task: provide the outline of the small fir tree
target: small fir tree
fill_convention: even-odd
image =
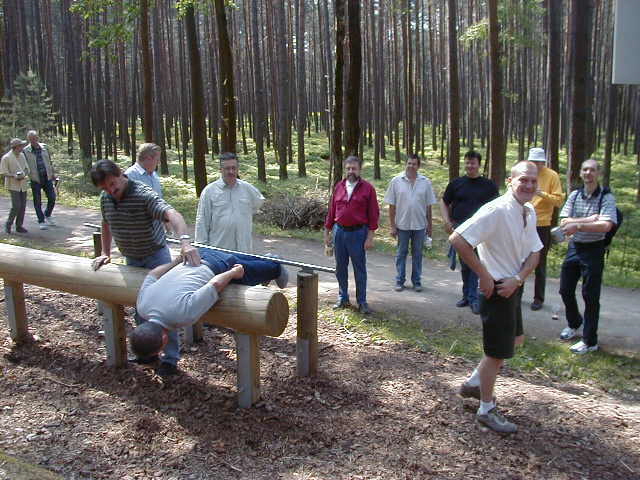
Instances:
[[[52,103],[44,85],[35,73],[30,71],[17,77],[16,78],[9,95],[0,101],[0,141],[3,145],[7,145],[10,139],[14,137],[24,138],[28,130],[33,129],[43,133],[55,130],[55,118],[52,109]]]

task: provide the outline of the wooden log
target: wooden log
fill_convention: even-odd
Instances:
[[[87,258],[31,249],[0,243],[0,275],[5,281],[30,284],[100,300],[106,303],[118,305],[135,305],[138,291],[148,271],[140,268],[114,264],[107,264],[94,273],[91,266],[91,260]],[[237,331],[256,335],[279,336],[286,328],[289,312],[288,302],[281,292],[260,286],[253,287],[231,284],[221,294],[219,300],[212,309],[202,317],[203,322],[233,329]]]
[[[28,330],[25,305],[24,289],[22,283],[14,282],[5,280],[4,285],[6,312],[7,310],[7,321],[11,337],[14,342],[19,343],[28,341],[32,338]]]
[[[318,338],[317,331],[318,309],[318,274],[300,271],[297,275],[297,337],[296,341],[297,373],[298,376],[312,376],[317,373],[318,357]]]

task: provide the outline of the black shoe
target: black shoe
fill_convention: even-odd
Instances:
[[[364,315],[368,315],[372,313],[372,311],[371,311],[366,303],[363,303],[359,305],[358,310],[360,314]]]
[[[178,374],[179,372],[177,366],[167,362],[161,362],[161,363],[157,370],[156,369],[156,374],[164,378],[170,377]]]
[[[340,309],[350,308],[351,305],[350,304],[348,301],[344,301],[340,300],[334,304],[332,308],[335,310]]]
[[[531,305],[531,310],[536,311],[541,310],[543,305],[543,302],[539,300],[535,299],[534,300]]]
[[[456,307],[458,307],[460,308],[469,306],[469,303],[467,299],[465,298],[463,298],[456,303]]]
[[[479,303],[475,302],[473,303],[472,303],[470,307],[473,314],[478,315],[480,314],[480,308]]]
[[[139,357],[133,356],[128,358],[128,362],[137,364],[142,365],[149,365],[156,364],[159,360],[159,356],[157,355],[151,355],[153,356],[145,357]]]
[[[16,230],[17,233],[28,233],[28,230],[20,226],[21,227],[17,227]]]

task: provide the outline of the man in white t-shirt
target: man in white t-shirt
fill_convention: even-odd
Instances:
[[[500,433],[514,433],[518,427],[504,418],[497,409],[493,392],[497,375],[505,359],[513,357],[516,345],[521,345],[524,339],[522,322],[521,301],[524,280],[535,268],[539,259],[539,252],[543,247],[536,230],[536,213],[530,202],[537,190],[537,167],[531,162],[520,162],[512,168],[508,181],[509,187],[505,194],[484,205],[470,218],[455,229],[449,240],[465,263],[478,275],[480,293],[479,304],[483,330],[484,356],[476,369],[460,388],[460,396],[480,398],[480,405],[476,417],[477,421]]]
[[[411,279],[413,287],[416,292],[422,291],[421,275],[422,271],[422,251],[426,236],[430,237],[432,233],[432,205],[437,203],[431,181],[426,177],[418,173],[421,164],[420,157],[415,154],[410,154],[407,159],[404,172],[394,177],[389,184],[384,200],[389,206],[389,218],[392,236],[398,238],[398,248],[396,258],[396,265],[397,273],[395,285],[395,291],[403,291],[406,274],[406,259],[408,254],[409,242],[411,242],[411,248],[412,268]]]
[[[167,345],[168,333],[177,329],[193,325],[217,302],[220,292],[231,282],[247,285],[257,285],[275,280],[279,288],[285,288],[288,280],[288,274],[285,267],[271,260],[264,260],[244,255],[232,255],[210,249],[200,248],[201,265],[197,266],[184,264],[181,255],[170,263],[154,268],[146,277],[139,291],[137,301],[137,312],[146,321],[135,328],[130,336],[132,351],[147,364],[156,361],[159,354]],[[172,362],[162,362],[157,372],[163,377],[178,373],[177,366]],[[171,358],[179,358],[179,352],[171,351]]]

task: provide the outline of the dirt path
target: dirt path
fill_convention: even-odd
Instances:
[[[419,293],[407,290],[400,293],[393,291],[395,271],[394,257],[390,254],[370,252],[368,256],[368,300],[373,310],[399,311],[420,319],[428,328],[446,324],[478,326],[478,317],[472,314],[468,308],[460,309],[453,307],[460,296],[461,282],[459,271],[452,272],[444,263],[425,259],[423,270],[423,292]],[[636,355],[640,354],[640,327],[637,314],[640,310],[640,297],[637,290],[607,287],[602,290],[599,335],[601,347],[609,351]],[[55,213],[59,226],[42,231],[37,228],[37,221],[32,208],[29,204],[25,225],[29,232],[25,237],[38,244],[58,246],[75,250],[93,252],[92,230],[82,226],[84,222],[100,224],[100,212],[90,210],[57,206]],[[555,339],[565,324],[562,302],[558,294],[558,279],[549,279],[547,287],[547,300],[543,309],[536,313],[527,308],[532,299],[533,285],[531,279],[527,283],[523,302],[526,334],[540,338]],[[322,265],[333,266],[333,260],[324,256],[322,246],[316,242],[285,238],[255,236],[254,245],[257,253],[275,253],[284,258]],[[327,302],[334,302],[337,295],[337,284],[333,275],[320,273],[320,297]],[[0,218],[6,218],[9,207],[9,198],[0,197]],[[560,320],[552,320],[552,313],[558,309]],[[353,289],[355,284],[351,276],[350,283]],[[0,238],[7,236],[2,232]]]

